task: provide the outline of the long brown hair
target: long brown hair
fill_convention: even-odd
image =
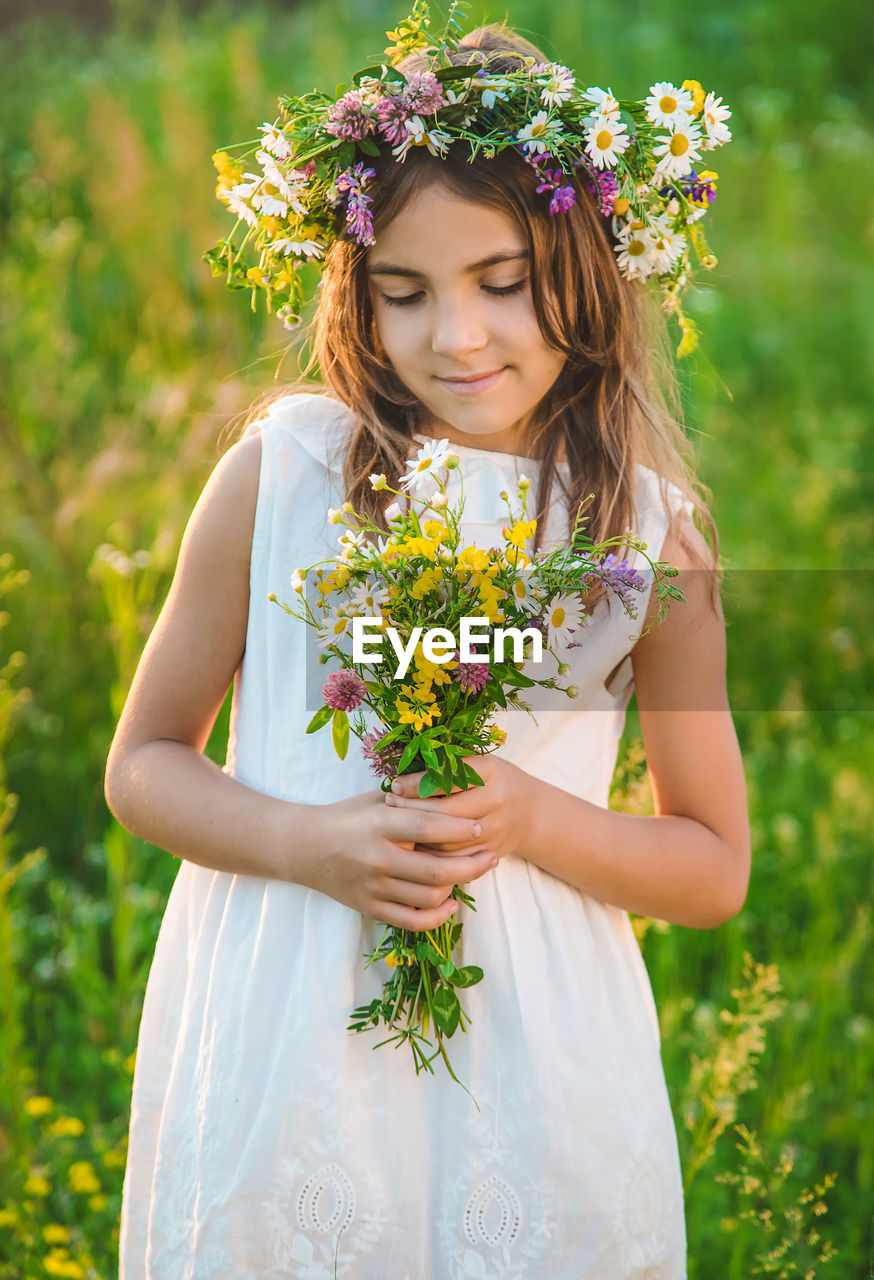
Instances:
[[[528,240],[532,302],[544,340],[566,355],[566,364],[534,414],[520,454],[540,460],[535,512],[539,522],[533,550],[538,549],[554,484],[564,491],[568,506],[570,538],[579,503],[594,493],[584,510],[586,535],[598,543],[632,529],[635,464],[642,463],[661,477],[662,496],[671,482],[692,502],[710,552],[706,561],[689,545],[694,561],[710,573],[714,610],[721,578],[717,531],[705,501],[697,494],[694,461],[683,428],[672,360],[667,348],[664,318],[642,287],[620,276],[610,226],[583,185],[586,172],[574,171],[575,205],[562,215],[550,216],[532,168],[513,147],[470,161],[470,149],[455,141],[441,158],[421,147],[411,148],[402,164],[393,159],[389,143],[366,162],[374,168],[371,211],[376,236],[426,183],[439,182],[454,194],[510,214]],[[427,412],[396,374],[381,345],[372,310],[366,270],[366,248],[342,233],[326,256],[314,326],[313,354],[298,383],[270,395],[268,401],[297,390],[323,389],[351,409],[354,423],[342,463],[346,500],[385,529],[384,511],[394,494],[371,489],[369,474],[401,475]],[[503,24],[488,24],[466,35],[452,58],[457,65],[483,60],[498,74],[521,68],[527,59],[548,61],[541,51]],[[562,447],[570,470],[566,486],[555,468]],[[400,64],[402,70],[420,70],[425,64],[414,54]],[[249,413],[245,423],[256,421],[266,404],[262,399]],[[591,608],[603,594],[602,587],[586,597]],[[309,380],[317,364],[324,382]]]

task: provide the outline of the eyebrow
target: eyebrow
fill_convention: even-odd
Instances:
[[[472,274],[487,267],[509,261],[526,260],[530,257],[528,251],[506,251],[493,254],[465,268],[465,274]],[[403,266],[389,263],[379,262],[367,268],[367,275],[389,275],[420,279],[426,278],[424,274]]]

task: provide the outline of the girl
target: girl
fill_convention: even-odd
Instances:
[[[725,628],[716,590],[717,555],[692,522],[696,508],[716,541],[712,523],[693,493],[680,430],[657,395],[643,290],[618,270],[615,235],[580,172],[559,218],[546,211],[534,167],[513,147],[469,162],[456,148],[409,147],[402,162],[383,144],[372,158],[370,242],[341,234],[324,262],[314,349],[328,386],[284,395],[261,411],[217,465],[192,513],[167,601],[144,652],[107,760],[106,800],[124,826],[183,859],[162,922],[144,1003],[137,1055],[121,1225],[121,1280],[267,1279],[446,1280],[508,1276],[576,1280],[678,1280],[687,1273],[682,1185],[653,997],[628,911],[702,929],[731,919],[746,899],[750,852],[743,769],[725,692]],[[420,800],[416,774],[381,792],[356,741],[340,763],[326,733],[308,738],[306,630],[268,601],[296,569],[337,552],[326,511],[346,499],[384,522],[383,494],[368,483],[371,472],[397,478],[415,449],[438,437],[451,440],[464,471],[466,540],[489,546],[506,518],[500,495],[523,471],[537,477],[538,543],[565,539],[579,500],[593,491],[590,531],[596,542],[631,529],[658,560],[679,566],[685,597],[659,626],[652,598],[634,621],[602,597],[572,664],[579,697],[502,714],[506,746],[476,762],[484,787]],[[476,913],[462,907],[464,962],[481,965],[486,978],[464,994],[472,1029],[452,1041],[453,1066],[480,1106],[444,1072],[416,1077],[409,1058],[347,1031],[350,1010],[380,995],[385,976],[361,965],[387,923],[418,932],[444,923],[457,884],[474,883]],[[611,813],[608,794],[631,689],[636,690],[656,814]],[[453,62],[483,61],[495,79],[544,56],[505,27],[481,27],[452,49]],[[202,753],[232,678],[234,691],[227,764],[220,770]],[[424,64],[415,51],[398,65],[410,77]]]

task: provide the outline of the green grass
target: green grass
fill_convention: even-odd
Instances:
[[[99,37],[35,18],[7,33],[0,55],[0,163],[9,181],[0,188],[0,551],[0,979],[13,994],[0,1017],[0,1274],[43,1276],[50,1247],[66,1248],[88,1278],[113,1276],[133,1052],[145,979],[177,860],[129,835],[110,819],[101,793],[105,753],[142,645],[167,590],[186,517],[219,454],[221,433],[258,392],[297,374],[284,332],[215,283],[199,257],[226,229],[209,154],[273,115],[278,93],[334,84],[380,51],[401,10],[375,2],[354,10],[336,3],[149,19],[136,5],[118,6],[119,23]],[[857,1280],[870,1258],[874,1175],[869,1082],[874,1074],[870,860],[872,751],[870,689],[871,394],[874,330],[870,201],[874,165],[873,98],[861,7],[742,2],[706,12],[674,0],[575,8],[526,0],[508,17],[587,81],[636,97],[655,79],[697,77],[732,105],[735,140],[720,156],[720,194],[709,239],[720,260],[713,283],[692,298],[704,352],[682,371],[688,424],[713,501],[726,568],[730,679],[752,810],[753,872],[746,909],[719,931],[694,931],[637,921],[660,1012],[664,1061],[686,1168],[690,1277],[825,1276]],[[613,804],[646,811],[649,800],[635,714],[630,714]],[[223,763],[228,704],[208,748]],[[31,1115],[21,1105],[29,1094],[51,1098],[51,1112]],[[42,1234],[52,1224],[73,1228],[67,1245]],[[487,7],[470,19],[499,19],[505,10]]]

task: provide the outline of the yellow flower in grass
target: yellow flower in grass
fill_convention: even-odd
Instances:
[[[113,1149],[105,1152],[102,1157],[103,1163],[107,1168],[124,1169],[126,1164],[126,1156],[124,1152]]]
[[[89,1209],[95,1212],[100,1212],[106,1209],[109,1203],[108,1198],[105,1194],[101,1193],[90,1197],[88,1201]]]
[[[436,539],[424,537],[413,536],[407,539],[407,544],[410,549],[410,554],[418,554],[429,560],[435,561],[439,550],[439,543]]]
[[[405,684],[401,688],[401,692],[405,697],[398,697],[396,701],[399,723],[406,723],[413,724],[417,732],[421,731],[424,724],[431,725],[434,718],[440,716],[440,708],[434,705],[435,695],[431,691]]]
[[[66,1256],[60,1256],[55,1251],[43,1259],[43,1266],[48,1276],[65,1277],[69,1280],[85,1280],[86,1273],[79,1263]]]
[[[73,1163],[70,1167],[68,1175],[68,1184],[73,1192],[80,1194],[92,1194],[101,1190],[101,1185],[95,1175],[93,1167],[87,1160]]]
[[[33,1117],[39,1117],[44,1115],[51,1111],[54,1105],[52,1099],[46,1096],[32,1096],[25,1101],[24,1106],[25,1113]]]
[[[13,1226],[19,1221],[18,1210],[14,1207],[11,1207],[0,1210],[0,1227]]]
[[[84,1131],[84,1124],[80,1119],[70,1116],[60,1116],[46,1127],[46,1132],[52,1137],[80,1136]]]
[[[24,1189],[25,1193],[42,1197],[47,1197],[51,1191],[51,1184],[49,1180],[41,1175],[35,1174],[31,1174],[24,1183]]]
[[[52,1245],[66,1244],[69,1240],[70,1234],[69,1228],[60,1224],[48,1224],[42,1228],[43,1237],[46,1243]]]

